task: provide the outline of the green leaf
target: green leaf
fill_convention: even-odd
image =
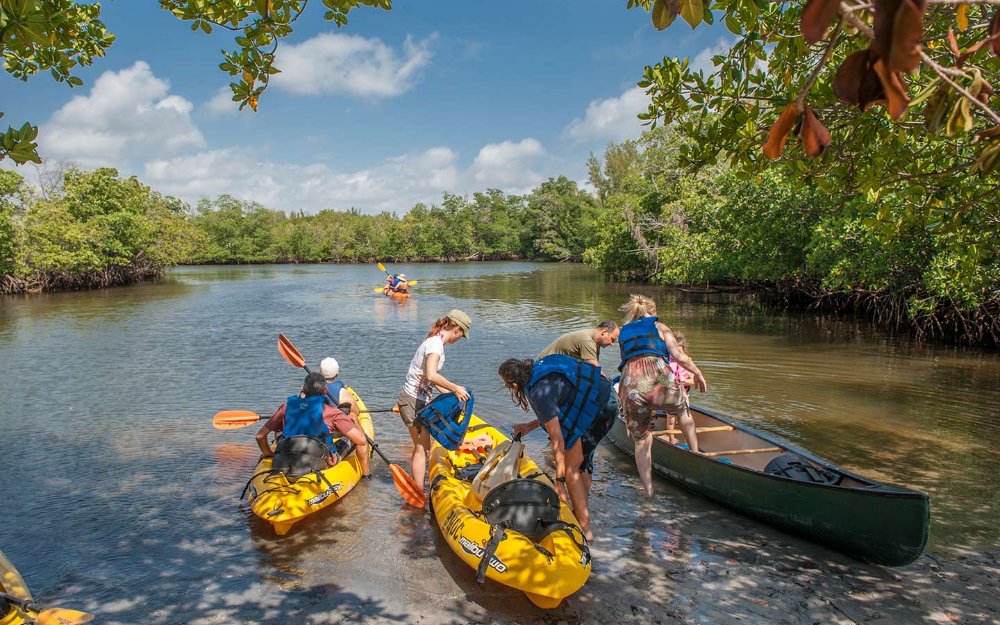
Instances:
[[[652,21],[655,28],[660,31],[664,30],[674,21],[676,14],[668,4],[667,0],[656,0],[651,13]]]
[[[702,0],[681,0],[681,6],[680,13],[683,19],[694,29],[703,20],[704,8]]]

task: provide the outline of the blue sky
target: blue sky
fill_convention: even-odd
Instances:
[[[349,25],[342,30],[323,20],[321,4],[310,5],[292,36],[281,44],[276,65],[283,70],[263,96],[258,113],[239,111],[229,99],[228,76],[218,69],[221,48],[232,48],[230,32],[202,35],[158,8],[153,0],[104,2],[103,19],[118,38],[106,57],[80,73],[86,85],[72,89],[41,74],[24,83],[0,74],[0,108],[8,125],[30,120],[41,127],[40,147],[49,169],[68,162],[84,167],[113,166],[161,191],[191,202],[225,193],[283,210],[313,213],[323,209],[405,212],[417,202],[439,202],[443,192],[466,194],[492,187],[515,193],[527,192],[548,177],[563,175],[585,183],[585,158],[610,142],[638,136],[642,128],[634,114],[646,109],[646,97],[634,86],[644,67],[666,56],[691,57],[695,65],[709,69],[711,52],[733,39],[719,25],[692,30],[680,19],[664,32],[656,32],[646,12],[625,9],[625,1],[565,0],[504,1],[394,0],[392,12],[363,8],[352,11]],[[34,166],[14,168],[30,179],[39,176]]]

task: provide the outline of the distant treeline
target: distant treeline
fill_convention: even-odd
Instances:
[[[417,204],[401,217],[387,212],[367,216],[355,210],[345,211],[324,210],[314,215],[294,214],[290,216],[253,202],[244,202],[228,196],[200,202],[190,222],[205,240],[185,262],[198,263],[290,262],[440,261],[522,259],[553,260],[581,260],[586,247],[594,240],[593,225],[598,212],[595,198],[564,177],[545,181],[527,196],[506,194],[495,189],[473,194],[470,198],[445,193],[440,205]]]
[[[124,284],[160,275],[176,264],[214,264],[304,262],[437,261],[520,259],[579,261],[594,238],[597,201],[566,177],[545,181],[527,195],[511,195],[492,188],[468,198],[446,193],[440,205],[418,204],[401,216],[386,212],[369,216],[356,211],[325,210],[314,215],[288,214],[226,195],[200,202],[193,211],[182,201],[159,194],[133,177],[122,178],[115,169],[71,170],[40,191],[31,187],[16,173],[0,170],[0,294],[48,290],[91,288]]]

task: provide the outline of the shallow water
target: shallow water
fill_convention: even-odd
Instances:
[[[616,309],[632,290],[655,296],[665,322],[689,336],[690,352],[705,372],[711,389],[694,401],[795,442],[848,469],[932,494],[931,555],[945,557],[995,548],[1000,540],[1000,500],[993,482],[1000,473],[1000,360],[996,354],[889,337],[862,323],[835,318],[768,313],[725,296],[676,293],[649,287],[610,285],[584,267],[519,263],[395,266],[419,282],[410,301],[399,303],[371,293],[382,277],[374,266],[338,265],[178,268],[160,283],[90,292],[50,294],[0,300],[0,428],[6,435],[0,469],[7,521],[0,530],[0,549],[17,565],[37,597],[99,612],[101,623],[168,623],[410,621],[419,613],[434,623],[462,619],[468,601],[492,615],[514,619],[537,613],[523,597],[494,584],[475,585],[472,573],[448,549],[426,514],[405,508],[377,457],[375,479],[279,539],[237,501],[257,457],[252,428],[229,431],[212,430],[211,415],[225,409],[272,410],[301,383],[302,374],[282,360],[276,349],[277,332],[284,332],[313,364],[329,354],[339,358],[343,374],[373,409],[390,407],[409,360],[434,318],[457,306],[473,317],[472,340],[449,347],[443,374],[474,389],[477,414],[504,426],[523,419],[496,377],[496,365],[509,356],[533,356],[559,333],[620,316]],[[765,553],[854,566],[851,559],[740,516],[658,479],[653,502],[642,502],[631,460],[607,444],[599,452],[592,507],[596,535],[594,578],[566,604],[567,616],[605,599],[607,581],[661,568],[667,555],[705,563],[721,557],[754,560]],[[394,415],[376,415],[376,431],[387,456],[406,465],[405,428]],[[541,459],[545,439],[539,431],[527,440],[529,453]],[[605,368],[616,366],[616,347],[601,355]]]

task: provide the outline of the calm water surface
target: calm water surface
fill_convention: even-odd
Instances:
[[[445,375],[474,389],[478,414],[504,426],[524,418],[503,390],[495,370],[504,358],[533,356],[558,334],[622,316],[616,310],[632,290],[656,297],[663,320],[685,333],[711,388],[696,402],[795,442],[853,471],[932,493],[931,555],[941,558],[996,548],[1000,540],[1000,502],[994,482],[1000,473],[1000,358],[980,350],[922,345],[876,332],[864,324],[832,318],[767,313],[726,298],[607,284],[584,267],[519,263],[394,266],[419,282],[414,299],[400,304],[371,293],[384,277],[374,266],[281,266],[180,268],[160,283],[91,292],[0,299],[0,469],[5,515],[0,548],[19,568],[36,595],[100,612],[102,623],[278,622],[313,615],[315,606],[338,606],[339,619],[403,622],[415,607],[440,614],[451,597],[456,620],[465,600],[512,619],[534,612],[522,596],[494,585],[476,586],[471,571],[452,555],[425,514],[402,507],[386,468],[375,459],[376,479],[279,539],[237,500],[257,458],[252,428],[222,432],[211,428],[211,414],[226,409],[272,410],[301,383],[302,373],[285,362],[275,349],[278,331],[288,335],[311,363],[334,354],[345,378],[374,409],[389,407],[401,384],[410,357],[434,319],[456,306],[473,316],[472,340],[449,347]],[[778,548],[823,561],[852,562],[844,556],[761,525],[659,480],[655,501],[642,502],[631,460],[608,445],[600,450],[594,489],[595,577],[614,575],[622,563],[654,569],[664,553],[685,553],[694,561]],[[406,457],[406,431],[395,416],[379,415],[375,427],[385,452],[399,463]],[[528,453],[542,458],[545,438],[538,432],[528,440]],[[587,585],[568,605],[602,600]],[[617,366],[616,347],[601,355],[606,368]],[[737,535],[743,548],[725,552]]]

